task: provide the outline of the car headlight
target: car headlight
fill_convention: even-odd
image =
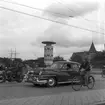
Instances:
[[[4,71],[0,71],[0,74],[4,73],[2,72]]]
[[[41,70],[39,73],[39,77],[42,73],[42,72]]]

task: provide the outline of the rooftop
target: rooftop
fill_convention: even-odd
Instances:
[[[46,44],[56,44],[56,42],[50,41],[44,41],[41,43]]]
[[[55,62],[62,63],[71,63],[80,64],[78,62],[70,61],[57,61]]]
[[[97,52],[93,42],[92,42],[91,46],[89,50],[90,53],[96,53]]]

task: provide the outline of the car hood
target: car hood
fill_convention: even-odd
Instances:
[[[55,70],[50,68],[43,68],[45,69],[40,68],[38,69],[37,69],[34,71],[35,75],[39,75],[39,73],[44,74],[42,75],[54,74],[58,71]]]

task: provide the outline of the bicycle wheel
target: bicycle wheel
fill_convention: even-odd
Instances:
[[[102,71],[101,75],[104,79],[105,77],[105,75]]]
[[[88,89],[92,89],[93,88],[95,84],[95,80],[93,76],[89,76],[88,79],[88,84],[87,85]]]
[[[72,88],[73,90],[78,91],[81,89],[82,85],[82,80],[80,76],[75,76],[72,80]]]

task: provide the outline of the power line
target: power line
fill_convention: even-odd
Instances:
[[[18,52],[17,54],[16,48],[15,48],[14,52],[11,48],[11,50],[9,54],[10,54],[10,59],[16,59],[18,53],[19,54]]]
[[[104,23],[94,20],[87,19],[82,16],[79,15],[79,17],[80,17],[85,20],[89,22],[95,22],[103,24],[105,24],[105,22],[102,22]],[[59,1],[55,1],[61,4],[66,7],[69,11],[75,12],[77,15],[77,12],[69,8],[63,3],[62,2],[61,0]],[[103,30],[105,29],[99,28]]]
[[[12,59],[13,53],[12,48],[9,54],[10,54],[10,59]]]
[[[16,60],[17,54],[20,54],[18,53],[17,52],[15,47],[15,50],[14,55]]]
[[[105,22],[101,22],[96,20],[92,20],[84,18],[85,20],[96,23],[97,22],[98,23],[105,24]]]
[[[38,8],[37,8],[30,6],[29,6],[15,2],[12,2],[4,0],[0,0],[0,1],[9,3],[17,5],[26,7],[37,10],[44,12],[52,13],[53,14],[57,15],[66,16],[66,15],[58,13],[53,12],[51,11]],[[73,16],[69,16],[67,17],[71,17]]]
[[[65,16],[66,16],[66,15],[58,13],[57,13],[47,10],[42,9],[29,6],[15,2],[12,2],[4,0],[0,0],[0,1],[9,3],[14,4],[21,6],[27,7],[33,9],[38,10],[44,12],[46,12],[58,15]],[[80,17],[87,21],[92,22],[98,22],[99,24],[99,21],[91,20],[85,18],[81,16],[78,17]],[[76,13],[77,12],[73,10],[69,8],[68,8],[69,10]],[[56,1],[59,3],[63,5],[64,5],[61,0],[60,1],[62,2]],[[105,29],[101,28],[99,28],[103,30]],[[72,16],[67,16],[70,17],[74,17]],[[105,23],[100,22],[103,24],[105,24]],[[66,6],[66,8],[67,8],[67,7]]]
[[[29,6],[15,2],[12,2],[4,0],[0,0],[0,1],[9,3],[18,5],[26,7],[37,10],[44,12],[46,12],[54,14],[63,16],[67,16],[67,15],[62,14],[60,13],[56,13],[51,11],[38,8],[37,8],[30,6]],[[81,16],[78,17],[80,17],[87,21],[92,22],[97,22],[98,23],[105,24],[103,21],[103,23],[98,21],[87,19]],[[69,8],[68,8],[69,10],[76,13],[77,12],[73,10]],[[64,4],[58,1],[56,2],[58,2],[63,5],[64,5]],[[68,16],[69,17],[74,17],[72,16]],[[102,29],[101,27],[100,29]]]
[[[38,16],[30,14],[23,12],[12,9],[7,8],[2,6],[0,6],[0,8],[11,11],[15,12],[26,15],[38,18],[49,21],[57,23],[68,26],[75,28],[78,28],[79,29],[88,31],[102,34],[105,34],[105,33],[103,33],[92,30],[85,28],[83,28],[76,26],[64,23],[61,23],[61,22],[50,19],[45,18]]]

